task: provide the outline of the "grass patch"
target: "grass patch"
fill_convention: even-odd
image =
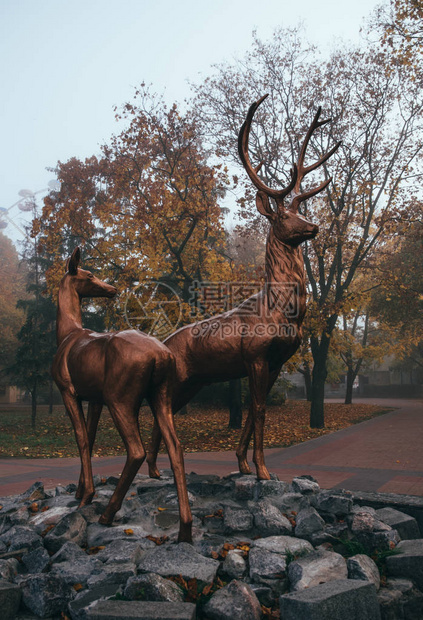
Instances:
[[[48,414],[48,408],[41,406],[37,414],[37,428],[33,433],[30,424],[30,407],[0,408],[0,457],[27,457],[31,458],[76,457],[78,453],[70,421],[62,406],[55,406],[52,414]],[[325,404],[326,427],[322,429],[311,429],[309,425],[310,403],[303,401],[289,401],[283,405],[272,405],[267,408],[264,448],[284,447],[299,443],[349,426],[387,412],[387,410],[374,405],[329,403]],[[190,405],[188,415],[177,415],[175,419],[179,438],[186,452],[236,450],[241,431],[228,429],[228,410],[209,406]],[[121,439],[116,430],[107,408],[104,408],[100,421],[94,452],[95,456],[125,455],[125,451]],[[152,415],[148,407],[142,407],[140,414],[140,429],[144,444],[148,443],[152,429]]]

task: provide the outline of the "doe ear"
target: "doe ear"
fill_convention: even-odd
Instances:
[[[68,260],[66,266],[68,271],[70,275],[76,275],[80,261],[80,251],[79,247],[76,247],[71,256]]]
[[[266,193],[262,191],[258,191],[256,195],[256,205],[259,212],[267,218],[270,222],[274,221],[276,215],[270,204],[269,198]]]

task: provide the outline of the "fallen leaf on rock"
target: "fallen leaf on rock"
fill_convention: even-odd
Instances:
[[[145,538],[150,540],[156,544],[156,545],[160,545],[167,541],[168,540],[168,536],[164,535],[160,537],[155,537],[151,535],[149,535],[145,537]]]
[[[98,553],[105,548],[104,544],[103,546],[94,546],[89,548],[87,553],[90,555],[94,555]]]
[[[41,534],[41,537],[45,537],[48,533],[48,532],[52,530],[55,526],[54,524],[49,524]]]

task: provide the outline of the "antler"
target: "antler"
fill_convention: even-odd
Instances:
[[[246,119],[240,130],[238,138],[238,150],[240,158],[246,171],[253,183],[259,191],[262,191],[270,197],[281,200],[286,196],[294,189],[297,179],[297,168],[295,164],[291,172],[291,180],[287,187],[281,190],[276,190],[269,187],[258,177],[258,172],[263,164],[262,161],[255,169],[251,164],[248,153],[248,143],[251,124],[254,114],[259,106],[268,96],[268,93],[251,105],[248,111]]]
[[[291,180],[289,184],[281,190],[275,190],[266,186],[257,174],[263,163],[262,161],[255,169],[251,164],[248,153],[248,143],[251,124],[254,114],[258,107],[268,96],[268,93],[250,106],[246,119],[240,130],[238,138],[238,150],[240,158],[247,173],[258,190],[263,192],[268,196],[277,200],[278,206],[282,206],[282,199],[292,192],[294,197],[289,208],[292,211],[297,212],[301,202],[317,194],[327,187],[332,178],[326,180],[316,188],[312,189],[307,192],[301,193],[300,186],[302,181],[306,174],[316,169],[331,157],[340,146],[341,142],[338,142],[329,152],[316,162],[308,167],[304,166],[304,161],[306,150],[312,135],[315,130],[331,121],[331,118],[320,122],[321,107],[319,107],[307,133],[301,148],[297,164],[294,164],[291,170]]]
[[[301,148],[297,164],[297,176],[295,184],[292,190],[294,197],[289,208],[292,211],[297,212],[301,202],[317,194],[327,187],[332,180],[332,177],[324,181],[323,183],[307,192],[301,193],[300,186],[302,181],[306,174],[316,169],[331,157],[342,143],[338,142],[332,149],[316,162],[308,166],[304,166],[304,161],[306,150],[313,132],[318,128],[330,122],[331,118],[321,121],[319,119],[322,110],[320,105],[309,128]]]

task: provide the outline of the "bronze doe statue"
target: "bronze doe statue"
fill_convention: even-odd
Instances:
[[[299,206],[305,200],[321,192],[332,180],[327,180],[317,187],[302,193],[300,186],[305,175],[321,166],[339,148],[339,142],[321,159],[309,166],[304,165],[305,152],[313,132],[331,120],[319,121],[321,107],[317,112],[303,142],[297,163],[291,172],[291,182],[283,189],[277,190],[267,187],[257,174],[262,164],[253,169],[248,154],[248,138],[254,113],[267,95],[251,105],[245,121],[240,130],[238,141],[239,155],[247,173],[257,189],[256,203],[258,211],[268,219],[271,224],[266,247],[266,284],[262,290],[231,311],[181,328],[164,341],[176,358],[176,384],[173,393],[173,411],[176,412],[192,398],[204,385],[249,376],[251,404],[237,451],[240,472],[244,474],[252,473],[246,459],[250,438],[254,432],[254,460],[258,479],[270,479],[263,455],[263,434],[265,419],[265,400],[283,365],[296,351],[302,339],[302,324],[305,313],[306,295],[304,264],[300,244],[315,237],[319,228],[298,213]],[[156,460],[161,438],[160,428],[155,421],[151,446],[147,459],[150,476],[159,477]],[[276,211],[271,206],[269,197],[275,201]],[[288,305],[286,297],[288,290],[290,298]],[[284,204],[288,194],[291,198]]]
[[[182,449],[175,432],[171,404],[175,372],[174,357],[167,347],[154,338],[134,330],[103,334],[82,328],[80,301],[84,297],[115,297],[117,288],[97,279],[91,272],[78,268],[81,252],[76,248],[68,262],[67,271],[60,284],[59,290],[57,320],[57,339],[58,349],[53,362],[52,375],[61,393],[64,404],[72,422],[81,460],[81,474],[76,496],[80,500],[80,507],[90,503],[95,493],[92,474],[91,455],[97,427],[103,404],[107,405],[127,451],[127,458],[122,474],[114,492],[99,522],[108,525],[112,523],[114,516],[121,506],[125,495],[145,458],[146,454],[139,432],[138,417],[142,400],[146,398],[152,410],[155,422],[163,435],[170,459],[178,494],[180,517],[179,541],[192,542],[191,531],[192,519],[187,492]],[[86,424],[81,403],[84,399],[89,402]]]

